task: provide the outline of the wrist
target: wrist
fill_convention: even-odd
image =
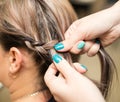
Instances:
[[[116,12],[120,12],[120,0],[119,0],[110,8],[112,9],[116,11]]]
[[[116,18],[115,19],[115,25],[113,26],[119,25],[120,23],[120,0],[119,0],[110,8],[113,10],[110,10],[114,13],[112,14],[115,14]],[[120,35],[119,33],[119,37],[120,39]]]
[[[109,9],[111,13],[111,16],[113,16],[113,26],[118,25],[116,24],[120,24],[120,0],[118,1],[111,7]]]

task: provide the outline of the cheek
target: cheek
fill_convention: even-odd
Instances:
[[[6,64],[6,60],[2,59],[2,62],[0,58],[0,82],[3,82],[4,81],[6,76],[8,73],[8,67],[9,69],[7,62]]]
[[[0,81],[2,80],[4,73],[5,75],[4,69],[0,63]]]
[[[8,80],[8,75],[9,77],[8,70],[6,67],[0,67],[0,83],[1,81],[4,85],[5,83],[5,81]]]
[[[5,52],[0,48],[0,82],[1,82],[5,81],[8,74],[9,66],[10,65],[9,58],[8,54]]]
[[[0,82],[2,82],[3,76],[3,68],[0,67]]]

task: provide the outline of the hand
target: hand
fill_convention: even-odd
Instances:
[[[120,5],[120,1],[118,1],[115,5],[110,8],[107,9],[88,16],[78,20],[73,23],[70,27],[65,34],[65,40],[61,43],[65,46],[63,47],[62,45],[62,49],[58,46],[56,44],[55,48],[56,50],[61,51],[68,51],[68,50],[72,52],[73,53],[77,54],[81,52],[82,53],[88,52],[88,56],[92,56],[96,54],[98,51],[100,47],[98,40],[97,43],[93,41],[94,39],[99,38],[99,39],[103,46],[106,46],[112,43],[117,39],[120,37]]]
[[[57,102],[105,102],[100,92],[96,86],[95,87],[94,83],[81,74],[76,70],[72,67],[70,65],[65,59],[58,55],[55,55],[53,56],[54,64],[50,65],[45,75],[45,81],[47,85],[54,97]],[[59,71],[61,74],[57,76],[56,77],[56,73]]]

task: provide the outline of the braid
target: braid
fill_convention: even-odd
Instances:
[[[26,46],[30,49],[34,51],[45,55],[48,54],[48,50],[53,49],[53,46],[59,41],[55,40],[53,40],[45,44],[37,41],[32,42],[28,41],[25,41]]]
[[[64,7],[63,5],[67,5],[64,3],[69,1],[67,0],[63,0],[66,1],[60,0],[2,0],[3,3],[0,4],[0,43],[3,45],[5,50],[8,51],[12,47],[24,48],[27,49],[34,58],[33,58],[37,64],[38,67],[40,72],[40,76],[43,75],[43,77],[48,67],[52,62],[51,57],[54,53],[58,53],[53,48],[53,47],[56,43],[61,41],[64,40],[64,36],[63,36],[65,32],[72,22],[73,22],[71,14],[72,10],[71,11],[67,10],[68,5]],[[101,79],[100,86],[101,91],[105,97],[107,95],[107,91],[111,83],[113,71],[114,70],[111,65],[114,64],[109,56],[105,51],[101,45],[101,49],[99,51],[99,55],[101,63]],[[70,54],[65,52],[61,54],[72,66],[72,62]]]

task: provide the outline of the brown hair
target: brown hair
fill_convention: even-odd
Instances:
[[[77,17],[70,4],[68,0],[64,0],[66,4],[65,4],[60,0],[12,0],[5,0],[1,2],[0,9],[0,42],[4,49],[7,51],[12,47],[24,48],[33,55],[34,58],[37,66],[38,66],[39,70],[40,77],[44,78],[44,73],[45,73],[48,67],[52,62],[52,57],[53,53],[56,53],[53,47],[56,43],[63,40],[64,38],[63,34],[64,34],[66,30],[69,26]],[[63,56],[71,63],[70,53],[64,53]],[[44,87],[45,85],[43,80],[41,80],[40,84]],[[47,4],[50,3],[50,5]],[[67,4],[68,6],[65,5]]]
[[[43,78],[46,71],[48,67],[52,62],[52,58],[51,60],[52,54],[56,51],[52,48],[56,43],[63,40],[64,36],[63,35],[72,22],[77,19],[76,15],[70,4],[68,0],[57,0],[5,0],[0,2],[0,42],[4,49],[7,51],[12,47],[24,48],[32,54],[39,69],[40,75]],[[100,89],[102,90],[103,95],[107,96],[106,95],[107,93],[106,88],[107,90],[110,84],[111,76],[112,73],[111,70],[112,69],[110,64],[113,62],[101,46],[101,48],[99,52],[102,65],[101,73],[101,83],[102,85]],[[62,55],[70,62],[68,63],[72,63],[70,55],[67,51],[66,53],[62,53]],[[45,86],[44,82],[45,81],[41,82],[41,85]]]

